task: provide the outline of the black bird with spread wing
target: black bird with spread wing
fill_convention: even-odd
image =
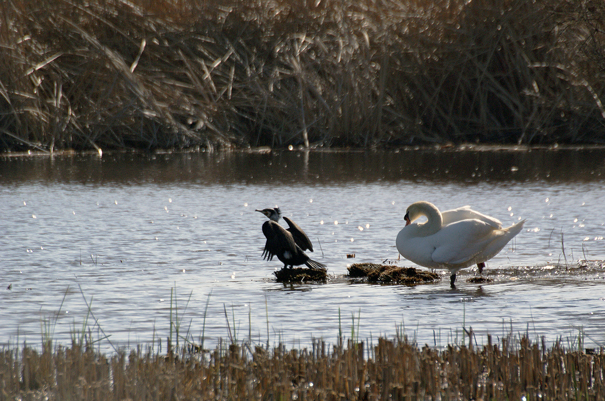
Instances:
[[[281,210],[277,207],[260,210],[255,210],[270,218],[262,226],[263,232],[267,240],[262,255],[265,260],[272,260],[275,255],[284,264],[284,267],[290,266],[305,265],[310,268],[317,269],[321,269],[326,267],[322,263],[312,260],[303,252],[306,250],[314,251],[312,245],[308,237],[300,227],[288,218],[284,217],[289,226],[288,231],[280,226],[277,222],[281,216]]]

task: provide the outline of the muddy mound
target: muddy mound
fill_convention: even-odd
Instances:
[[[418,270],[412,267],[401,267],[390,265],[382,265],[370,263],[360,263],[354,264],[348,267],[349,277],[354,278],[360,278],[367,277],[368,282],[379,282],[412,285],[435,282],[440,279],[440,275],[422,270]]]
[[[320,281],[325,282],[327,279],[327,269],[294,268],[283,268],[280,270],[274,272],[277,282],[287,283],[298,282]]]

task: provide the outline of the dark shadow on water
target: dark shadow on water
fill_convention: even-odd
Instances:
[[[599,182],[605,180],[605,149],[515,150],[419,150],[393,151],[327,151],[307,152],[303,151],[241,152],[143,154],[124,154],[104,155],[102,159],[94,155],[39,157],[14,157],[0,156],[0,179],[3,185],[35,182],[53,184],[58,183],[104,185],[135,185],[143,183],[164,184],[185,183],[195,185],[244,185],[251,184],[310,185],[391,182],[475,183],[540,181],[551,182]]]
[[[321,285],[325,285],[326,284],[321,282],[299,283],[279,283],[274,279],[266,279],[265,282],[276,284],[275,286],[265,288],[264,291],[269,292],[309,292],[313,290],[313,287]]]

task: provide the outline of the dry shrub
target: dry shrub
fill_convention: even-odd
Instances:
[[[0,44],[4,56],[0,61],[0,146],[1,150],[125,148],[130,149],[307,145],[361,147],[454,142],[528,143],[603,143],[605,50],[605,5],[599,1],[543,0],[501,0],[365,1],[224,0],[96,0],[85,2],[66,0],[6,0],[0,10]]]

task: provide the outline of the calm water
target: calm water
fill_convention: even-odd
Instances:
[[[182,331],[188,331],[197,342],[203,332],[207,347],[229,336],[226,318],[239,339],[306,347],[314,337],[335,343],[340,329],[349,337],[354,316],[360,339],[394,336],[398,329],[421,344],[442,346],[461,340],[461,328],[472,326],[480,344],[488,333],[497,337],[528,332],[533,339],[543,335],[549,343],[560,338],[571,341],[583,331],[586,346],[605,346],[605,265],[593,262],[586,268],[578,267],[578,259],[605,260],[605,151],[562,150],[554,152],[356,152],[246,154],[238,153],[93,156],[42,158],[0,157],[0,272],[0,344],[40,344],[42,331],[52,332],[55,342],[70,344],[70,333],[83,329],[89,303],[93,314],[85,324],[93,336],[104,350],[163,341],[169,336],[171,293],[175,291]],[[348,263],[389,261],[410,267],[414,265],[398,257],[395,242],[407,205],[418,200],[430,200],[443,210],[465,205],[498,218],[507,226],[521,219],[527,219],[524,231],[487,265],[486,273],[495,282],[481,285],[465,282],[475,273],[471,268],[459,275],[456,289],[451,289],[446,274],[440,283],[413,287],[357,283],[345,278]],[[316,247],[311,257],[327,265],[331,280],[325,284],[282,285],[274,281],[273,271],[282,267],[278,261],[263,261],[260,254],[265,241],[260,228],[266,218],[253,210],[277,205],[306,231]]]

